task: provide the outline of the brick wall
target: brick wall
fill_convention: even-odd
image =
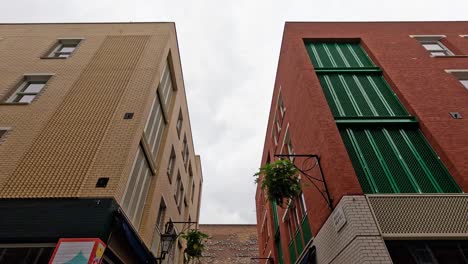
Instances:
[[[119,202],[123,195],[143,131],[161,76],[162,70],[168,56],[172,62],[173,80],[175,89],[168,115],[168,121],[158,157],[153,157],[157,173],[152,177],[139,232],[149,248],[156,231],[155,226],[160,201],[164,197],[167,208],[165,223],[170,219],[174,221],[197,221],[199,213],[202,177],[200,157],[195,155],[174,23],[105,23],[100,24],[0,24],[0,100],[5,99],[27,73],[54,73],[42,92],[28,105],[12,105],[0,104],[0,127],[12,128],[0,142],[0,198],[53,197],[113,197]],[[177,154],[175,174],[179,169],[187,196],[191,190],[191,180],[181,158],[182,140],[177,135],[175,126],[180,109],[183,115],[182,136],[186,133],[189,147],[189,158],[193,171],[193,178],[196,188],[193,202],[187,197],[188,204],[179,212],[174,199],[175,185],[168,182],[166,172],[172,146]],[[71,57],[64,59],[41,59],[60,38],[83,38]],[[109,177],[107,188],[95,188],[98,177]],[[122,119],[126,112],[134,113],[133,119]]]
[[[257,249],[258,250],[256,229],[256,225],[200,225],[199,230],[210,235],[210,239],[206,242],[206,249],[201,260],[202,263],[207,263],[220,264],[224,263],[228,264],[235,263],[259,263],[258,260],[252,260],[251,258],[258,257]]]
[[[451,119],[449,112],[456,111],[468,115],[468,92],[454,76],[445,72],[446,69],[468,69],[468,57],[430,57],[429,53],[414,39],[408,35],[446,35],[445,44],[459,55],[468,55],[468,39],[458,36],[466,33],[468,22],[389,22],[361,23],[322,23],[293,22],[286,23],[280,53],[262,159],[262,164],[274,159],[273,155],[281,153],[281,143],[276,148],[272,135],[274,116],[276,105],[280,91],[286,110],[279,141],[283,142],[287,126],[296,154],[320,154],[322,167],[334,205],[345,195],[362,194],[362,191],[323,92],[304,45],[305,39],[361,39],[361,43],[374,62],[383,69],[384,76],[408,111],[419,119],[421,130],[463,191],[468,192],[468,162],[465,154],[468,150],[468,119]],[[307,183],[304,188],[309,220],[314,234],[318,232],[329,216],[331,212],[324,200],[311,184]],[[260,247],[260,253],[262,257],[270,251],[276,252],[270,242],[266,249]],[[257,214],[258,229],[259,237],[262,237],[260,228],[264,215]],[[257,188],[257,208],[263,207],[259,204],[261,189]],[[282,239],[283,250],[288,248],[286,239]],[[279,227],[282,234],[287,233],[284,224]],[[312,176],[319,177],[318,170],[313,170]],[[285,211],[280,209],[279,212],[280,220]],[[259,245],[264,245],[264,241],[259,241]]]

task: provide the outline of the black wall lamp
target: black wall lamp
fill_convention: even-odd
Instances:
[[[175,229],[174,224],[188,224],[187,230],[193,224],[197,224],[197,222],[176,222],[170,221],[165,224],[165,228],[164,233],[161,234],[161,243],[160,241],[161,252],[159,257],[156,257],[156,263],[162,263],[166,256],[168,254],[177,238],[178,238],[179,234],[184,232],[186,230],[182,230],[178,235]]]

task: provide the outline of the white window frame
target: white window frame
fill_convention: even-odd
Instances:
[[[168,178],[169,176],[169,182],[172,183],[173,174],[174,172],[177,158],[175,150],[173,146],[172,147],[171,152],[168,163],[167,168],[167,173],[166,171]]]
[[[456,77],[460,83],[464,88],[468,90],[468,85],[466,86],[462,83],[462,79],[464,81],[468,81],[468,69],[448,69],[444,71],[448,73],[449,73]]]
[[[38,95],[42,93],[47,86],[47,84],[52,76],[55,75],[52,73],[29,73],[23,75],[21,82],[17,86],[14,92],[6,99],[5,103],[10,104],[31,104],[35,100]],[[26,91],[30,84],[34,84],[39,83],[43,84],[42,88],[36,92],[26,92]],[[18,98],[22,98],[24,96],[33,96],[30,102],[20,102]]]
[[[455,54],[443,44],[441,42],[442,38],[443,39],[447,37],[444,35],[410,35],[410,37],[416,39],[426,51],[430,53],[430,56],[435,57],[447,57],[454,56]],[[440,46],[443,50],[430,50],[425,47],[424,44],[432,44]],[[443,53],[446,55],[435,55],[432,53]]]
[[[120,204],[126,215],[129,219],[135,228],[138,229],[142,220],[144,207],[149,193],[149,186],[151,183],[154,175],[151,169],[150,164],[142,143],[140,141],[133,163],[132,169],[128,178],[126,186],[125,191]],[[142,153],[143,157],[142,163],[138,169],[138,174],[134,177],[136,177],[132,190],[130,190],[130,183],[133,178],[140,152]],[[140,181],[143,181],[141,185],[142,188],[140,190],[136,190]],[[145,162],[148,168],[147,174],[143,170],[144,166]],[[125,205],[125,201],[128,195],[131,195],[127,205]],[[133,204],[133,202],[136,198],[136,204]]]
[[[84,38],[58,38],[56,42],[53,49],[51,50],[47,56],[47,58],[61,58],[66,59],[70,57],[76,51],[83,39]],[[70,47],[68,46],[73,47],[73,51],[67,52],[61,51],[61,49],[65,47]],[[66,56],[61,56],[61,55],[65,55]]]

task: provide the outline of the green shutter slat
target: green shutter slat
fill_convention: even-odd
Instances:
[[[274,223],[274,231],[276,237],[277,233],[279,233],[279,224],[277,208],[276,202],[272,201],[274,202],[271,202],[272,209],[273,213]]]
[[[392,189],[392,192],[397,193],[401,192],[397,184],[394,179],[394,177],[389,169],[384,157],[380,151],[378,145],[375,140],[374,142],[374,137],[372,133],[368,130],[364,130],[364,131],[371,146],[372,146],[372,150],[375,154],[377,159],[378,159],[379,164],[383,171],[385,176],[387,179]]]
[[[283,253],[281,245],[281,241],[279,238],[275,240],[275,244],[277,251],[278,249],[279,264],[284,264],[284,260]]]
[[[403,139],[410,150],[415,159],[417,160],[418,164],[415,164],[415,166],[420,166],[424,173],[425,178],[427,178],[438,193],[439,193],[443,192],[441,188],[435,179],[434,176],[417,150],[411,141],[408,137],[405,131],[406,130],[400,129],[399,131],[403,138]]]
[[[289,245],[289,252],[291,263],[295,263],[297,257],[296,252],[294,240],[292,240]]]
[[[367,191],[370,193],[378,193],[379,189],[374,179],[373,174],[369,167],[365,157],[365,153],[361,150],[360,145],[358,141],[355,136],[354,131],[350,129],[346,129],[346,134],[349,138],[352,148],[348,149],[348,153],[354,151],[353,156],[358,159],[353,163],[358,165],[362,168],[358,171],[362,173],[358,175],[358,179],[363,187],[367,187]]]
[[[303,220],[301,225],[303,236],[305,246],[312,238],[312,234],[310,226],[307,215]]]
[[[300,256],[303,250],[303,244],[302,239],[301,232],[296,232],[295,239],[297,256]]]
[[[375,129],[372,133],[374,139],[377,145],[379,145],[379,149],[383,157],[385,157],[385,161],[389,170],[401,193],[413,193],[417,192],[417,188],[416,182],[409,177],[405,177],[399,176],[404,170],[401,161],[400,163],[398,152],[396,152],[392,143],[388,141],[384,133],[383,129]]]

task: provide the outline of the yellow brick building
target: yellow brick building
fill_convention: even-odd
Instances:
[[[168,221],[183,222],[197,222],[199,217],[200,199],[203,180],[200,159],[194,150],[182,72],[174,23],[101,23],[97,24],[0,24],[0,263],[14,263],[16,255],[36,256],[38,260],[48,262],[59,238],[99,238],[107,245],[103,263],[153,263],[160,254],[160,234]],[[183,260],[183,241],[178,241],[164,261],[178,263]],[[176,224],[178,233],[188,225]]]

